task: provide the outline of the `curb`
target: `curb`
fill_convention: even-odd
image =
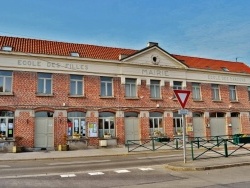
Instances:
[[[51,154],[47,154],[49,155],[43,157],[39,157],[39,151],[36,156],[24,158],[21,157],[22,154],[20,153],[12,153],[11,155],[19,155],[21,156],[13,157],[9,156],[9,158],[1,158],[1,154],[0,157],[0,162],[7,161],[16,161],[23,160],[21,161],[34,160],[47,160],[52,159],[50,160],[62,159],[73,158],[77,158],[82,157],[80,158],[89,157],[95,157],[112,156],[125,156],[141,154],[151,154],[153,153],[149,151],[137,152],[122,152],[112,153],[112,152],[107,154],[106,152],[105,154],[101,152],[98,153],[98,149],[96,153],[97,154],[86,155],[82,155],[80,154],[71,156],[73,155],[56,156],[61,153],[60,152],[61,151],[55,151],[59,153],[57,153],[54,155],[48,156]],[[162,151],[160,150],[154,153],[162,153],[167,151]],[[48,152],[44,151],[43,153],[49,153],[49,150]],[[69,152],[71,151],[66,151]]]
[[[245,162],[241,163],[227,164],[220,165],[208,166],[195,166],[191,167],[185,166],[180,166],[182,165],[177,166],[176,164],[172,164],[170,163],[165,166],[165,168],[167,168],[174,171],[201,171],[217,169],[229,168],[233,167],[246,166],[250,165],[250,162]]]

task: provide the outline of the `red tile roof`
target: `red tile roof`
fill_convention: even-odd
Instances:
[[[130,56],[140,51],[138,50],[119,48],[108,47],[92,45],[84,44],[71,43],[52,41],[34,39],[22,38],[14,37],[0,36],[0,50],[4,46],[8,46],[12,47],[12,51],[18,52],[38,54],[54,55],[65,56],[70,56],[70,52],[78,52],[79,56],[85,58],[89,58],[109,60],[119,60],[119,55],[122,54]],[[182,62],[182,63],[191,68],[213,70],[223,71],[222,68],[227,68],[230,72],[245,73],[250,73],[250,67],[249,67],[243,63],[239,62],[234,62],[219,60],[201,58],[197,57],[193,57],[178,55],[170,54],[174,57]]]
[[[246,73],[250,73],[250,67],[245,64],[241,62],[236,62],[219,60],[209,59],[196,57],[192,57],[179,55],[173,55],[175,58],[179,60],[186,65],[191,68],[202,69],[212,70],[223,71],[223,68],[225,68],[229,70],[229,72]]]
[[[70,52],[75,52],[79,53],[79,56],[85,58],[103,59],[108,60],[117,60],[119,59],[119,55],[122,54],[130,55],[138,51],[136,50],[118,48],[106,47],[93,45],[83,44],[70,43],[53,41],[42,40],[32,39],[13,37],[0,36],[0,48],[2,48],[2,46],[11,46],[13,50],[13,51],[18,52],[38,54],[54,55],[65,56],[70,56]]]

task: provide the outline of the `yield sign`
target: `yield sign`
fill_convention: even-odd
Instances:
[[[174,90],[174,92],[178,100],[182,107],[183,108],[185,108],[186,103],[190,94],[190,91],[186,90]]]

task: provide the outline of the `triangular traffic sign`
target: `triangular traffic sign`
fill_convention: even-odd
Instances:
[[[183,108],[185,108],[186,103],[190,94],[190,91],[186,90],[174,90],[174,92],[178,100],[182,107]]]

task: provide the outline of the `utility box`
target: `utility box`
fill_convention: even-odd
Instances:
[[[107,144],[107,140],[99,140],[99,146],[103,147],[107,147],[108,143]]]

